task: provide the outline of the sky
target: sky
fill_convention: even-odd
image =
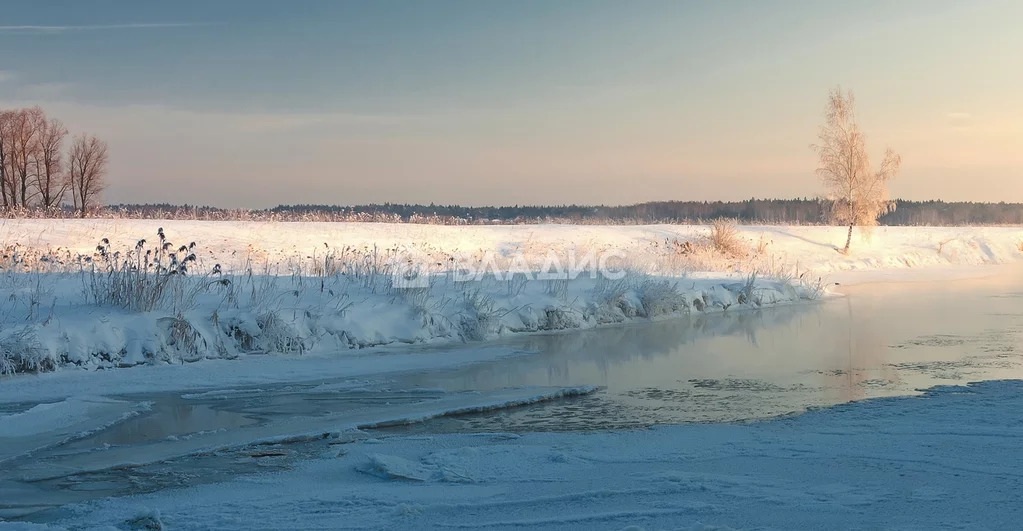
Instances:
[[[733,200],[754,197],[811,197],[822,194],[811,149],[830,89],[839,85],[855,92],[859,119],[875,162],[889,145],[904,157],[892,194],[906,199],[1023,201],[1023,2],[919,0],[837,2],[732,0],[708,1],[514,0],[410,1],[280,0],[143,2],[106,0],[32,2],[0,0],[0,109],[38,104],[74,132],[96,133],[111,145],[107,202],[159,202],[257,208],[296,203],[337,204],[396,202],[454,204],[622,204],[654,200]]]

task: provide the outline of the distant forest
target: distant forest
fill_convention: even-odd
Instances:
[[[315,205],[283,205],[264,210],[226,209],[204,206],[157,204],[112,205],[93,214],[98,217],[113,217],[221,220],[332,221],[379,221],[448,224],[515,224],[544,222],[638,224],[697,222],[729,217],[745,224],[825,224],[828,201],[804,197],[799,199],[755,199],[731,202],[667,201],[642,203],[624,206],[587,206],[577,205],[478,207],[399,204],[390,203],[349,206]],[[1023,225],[1023,203],[988,203],[896,200],[894,209],[880,218],[881,225]]]

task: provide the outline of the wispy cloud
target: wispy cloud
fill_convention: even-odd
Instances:
[[[203,23],[128,23],[124,24],[82,25],[0,25],[0,33],[15,34],[54,34],[71,32],[90,31],[124,30],[137,29],[176,28],[193,27],[207,25]]]
[[[0,70],[0,83],[11,81],[17,79],[17,75],[15,72],[8,70]]]

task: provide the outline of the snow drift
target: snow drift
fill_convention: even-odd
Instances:
[[[842,231],[827,227],[741,227],[727,247],[715,243],[711,228],[702,226],[584,226],[554,225],[457,227],[401,224],[214,222],[131,220],[4,220],[0,222],[0,326],[0,373],[52,370],[62,366],[102,368],[241,357],[249,354],[332,352],[382,345],[486,340],[503,334],[587,328],[639,319],[665,319],[814,299],[821,294],[827,272],[1004,262],[1019,257],[1023,230],[1016,228],[879,228],[870,241],[856,241],[851,255],[839,255],[828,242]],[[608,275],[606,257],[616,260]],[[568,276],[542,276],[567,270]]]

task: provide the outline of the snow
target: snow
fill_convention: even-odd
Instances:
[[[596,387],[572,387],[568,388],[513,388],[484,392],[469,392],[445,394],[438,398],[428,398],[412,403],[386,405],[330,414],[296,414],[280,418],[271,418],[265,422],[226,429],[212,429],[130,445],[108,445],[76,451],[65,450],[55,457],[23,463],[11,469],[21,481],[35,482],[66,477],[72,475],[153,463],[179,457],[257,445],[288,443],[346,437],[366,438],[362,432],[367,429],[419,423],[433,418],[487,412],[596,393]]]
[[[78,396],[57,402],[38,404],[24,411],[11,414],[0,414],[0,462],[31,451],[63,443],[75,438],[80,438],[105,428],[147,409],[149,404],[128,402],[101,397]]]
[[[461,393],[419,389],[411,401],[329,415],[291,414],[255,423],[103,448],[60,446],[146,411],[150,404],[130,395],[170,393],[185,401],[230,400],[289,382],[316,382],[307,392],[356,392],[400,373],[452,369],[533,353],[488,342],[510,335],[588,328],[642,320],[686,319],[699,312],[732,312],[813,300],[812,285],[771,275],[819,276],[842,284],[985,275],[1023,256],[1021,227],[878,228],[870,241],[855,239],[849,256],[833,251],[845,229],[824,227],[740,227],[740,235],[761,252],[738,258],[707,253],[679,258],[673,242],[702,239],[710,229],[703,226],[580,226],[558,225],[445,227],[424,225],[93,220],[0,220],[0,242],[8,247],[5,265],[29,271],[0,273],[0,365],[33,360],[51,373],[0,375],[0,462],[33,488],[4,490],[4,496],[37,496],[55,478],[260,443],[284,443],[333,437],[338,455],[297,462],[290,470],[129,497],[109,498],[63,508],[52,529],[160,525],[169,528],[275,529],[456,527],[586,529],[837,528],[1013,527],[1023,515],[1016,496],[1023,486],[1023,461],[1018,456],[1023,382],[1003,381],[934,389],[918,397],[870,400],[755,424],[685,425],[624,432],[432,435],[368,439],[367,430],[593,393],[596,387],[517,388]],[[229,296],[217,287],[201,294],[187,308],[133,312],[82,300],[83,278],[51,259],[91,253],[101,238],[110,238],[112,248],[132,248],[139,237],[152,237],[160,226],[177,242],[196,240],[204,268],[216,263],[239,289]],[[399,289],[374,276],[316,273],[325,253],[344,252],[360,258],[377,250],[428,264],[464,253],[478,258],[492,253],[506,265],[521,259],[533,270],[548,257],[614,252],[626,255],[631,274],[622,285],[584,275],[568,282],[493,280],[457,285],[438,280],[421,291]],[[744,273],[762,273],[750,288]]]
[[[444,226],[414,224],[218,222],[158,220],[64,220],[0,219],[0,240],[5,246],[6,273],[0,279],[0,373],[48,370],[56,367],[107,368],[245,357],[255,354],[320,354],[385,345],[432,344],[487,340],[507,334],[587,328],[637,320],[679,318],[695,312],[731,311],[815,299],[827,282],[854,279],[886,280],[895,271],[941,270],[1010,262],[1022,256],[1023,229],[1010,227],[881,227],[868,240],[856,239],[851,255],[837,254],[832,242],[841,240],[845,229],[830,227],[750,226],[738,231],[751,251],[742,256],[727,256],[703,245],[698,252],[680,254],[679,242],[705,242],[709,226],[610,226],[586,225]],[[96,255],[97,244],[106,237],[111,252],[133,250],[141,238],[156,241],[160,228],[175,245],[196,242],[195,274],[169,291],[153,311],[133,312],[90,301],[90,276],[75,273]],[[565,281],[487,277],[467,283],[451,279],[459,266],[490,267],[492,274],[511,268],[536,274],[557,263],[563,271],[602,263],[605,258],[627,269],[622,280],[586,274]],[[395,275],[410,264],[422,270],[423,286],[403,287]],[[759,277],[746,289],[745,274],[759,272]],[[223,273],[207,277],[216,264]]]
[[[50,430],[57,427],[65,426],[74,421],[75,416],[87,414],[87,410],[96,403],[87,399],[77,401],[67,400],[60,402],[39,404],[23,412],[5,415],[0,415],[0,424],[4,427],[2,437],[22,437],[36,434]],[[101,398],[98,403],[102,404],[112,402]]]
[[[1023,514],[1017,495],[1023,485],[1023,461],[1017,452],[1023,432],[1016,413],[1023,405],[1023,381],[993,381],[958,387],[938,387],[916,397],[874,399],[815,411],[800,416],[750,424],[686,425],[627,432],[438,435],[353,441],[341,456],[304,462],[287,471],[240,477],[231,481],[123,498],[113,498],[65,508],[53,528],[118,526],[141,515],[157,514],[167,528],[288,529],[362,528],[625,529],[834,528],[1014,528]]]
[[[0,241],[7,245],[20,244],[23,253],[32,250],[63,250],[91,255],[101,238],[109,238],[112,249],[131,249],[140,238],[153,238],[161,227],[175,243],[197,242],[204,260],[234,271],[267,266],[282,272],[324,256],[331,249],[402,249],[421,257],[448,258],[451,254],[492,252],[505,257],[520,253],[530,260],[541,257],[549,250],[575,250],[578,257],[592,251],[614,250],[630,257],[637,264],[657,264],[663,259],[665,242],[696,242],[710,233],[709,225],[569,225],[565,224],[444,226],[438,225],[374,223],[259,222],[95,219],[78,220],[0,219]],[[997,263],[1016,258],[1023,238],[1023,227],[875,227],[868,240],[856,233],[849,256],[835,252],[835,247],[843,244],[847,228],[822,226],[740,226],[739,235],[755,247],[763,244],[765,257],[821,275],[839,271],[861,271]]]
[[[37,374],[20,374],[4,377],[0,384],[0,403],[56,401],[83,395],[151,393],[193,391],[193,398],[200,391],[223,393],[227,388],[340,378],[350,379],[364,376],[385,377],[390,374],[403,372],[450,369],[515,356],[528,355],[532,352],[494,346],[456,349],[433,349],[422,347],[409,347],[403,350],[365,350],[358,355],[332,354],[300,356],[252,356],[241,362],[234,360],[210,360],[196,364],[142,366],[126,370],[80,371],[68,370]]]

